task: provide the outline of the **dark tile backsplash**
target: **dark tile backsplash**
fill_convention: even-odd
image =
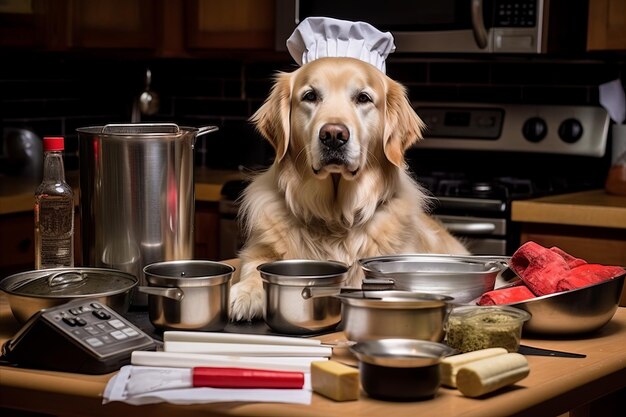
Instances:
[[[272,149],[255,131],[247,119],[261,104],[269,92],[274,75],[279,71],[292,71],[296,66],[289,60],[267,60],[259,62],[247,62],[242,60],[206,59],[138,61],[34,54],[17,57],[0,65],[0,118],[3,128],[25,128],[34,131],[38,136],[61,135],[66,137],[66,169],[76,169],[78,165],[76,127],[130,122],[133,102],[144,88],[144,74],[147,66],[152,70],[152,90],[160,95],[160,110],[155,116],[143,117],[141,121],[168,121],[190,126],[219,125],[220,131],[199,138],[196,148],[196,163],[219,169],[232,169],[241,166],[252,167],[268,164],[272,157]],[[543,57],[433,58],[393,56],[387,62],[388,75],[406,85],[412,101],[450,101],[467,102],[598,105],[598,84],[620,77],[626,82],[626,63],[623,58],[600,60],[553,60]]]

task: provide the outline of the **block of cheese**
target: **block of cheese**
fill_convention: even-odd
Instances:
[[[501,388],[515,383],[526,377],[529,373],[529,367],[527,359],[522,355],[518,353],[508,353],[491,357],[468,363],[460,368],[456,375],[456,381],[457,387],[462,394],[468,397],[477,397],[497,390]]]
[[[336,401],[342,401],[357,400],[359,396],[360,384],[358,369],[348,366],[332,360],[326,361],[317,361],[311,362],[311,383],[313,391]]]
[[[440,374],[441,384],[450,387],[454,388],[457,386],[456,381],[456,376],[459,369],[463,366],[469,363],[483,359],[506,354],[508,353],[507,349],[499,347],[483,349],[446,357],[440,362]]]

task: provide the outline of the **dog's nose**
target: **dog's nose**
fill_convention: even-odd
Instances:
[[[336,149],[342,146],[349,140],[350,134],[348,129],[345,125],[341,124],[327,123],[320,128],[319,134],[319,138],[322,143],[327,147],[332,149]]]

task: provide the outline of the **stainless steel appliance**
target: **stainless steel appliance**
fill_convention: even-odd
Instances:
[[[311,16],[324,16],[342,19],[365,21],[384,31],[390,31],[394,36],[398,52],[503,53],[542,53],[560,51],[585,51],[588,0],[427,0],[387,0],[383,2],[372,0],[276,0],[276,50],[286,50],[285,42],[300,21]]]
[[[433,214],[443,222],[449,230],[469,243],[470,250],[475,254],[510,255],[519,245],[519,226],[511,221],[511,204],[516,200],[602,187],[610,162],[606,151],[609,118],[604,108],[589,106],[565,106],[453,103],[414,103],[417,112],[427,125],[426,139],[407,152],[410,167],[416,178],[432,195]]]
[[[124,124],[79,128],[80,197],[83,263],[90,266],[112,268],[133,274],[138,278],[140,285],[147,285],[142,267],[155,262],[173,260],[192,259],[194,243],[193,237],[195,200],[193,147],[197,136],[217,130],[214,126],[201,128],[180,127],[170,123],[153,124]],[[147,295],[134,292],[132,305],[147,305]]]

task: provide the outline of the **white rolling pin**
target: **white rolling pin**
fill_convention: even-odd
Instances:
[[[309,372],[311,362],[327,360],[329,358],[321,357],[261,357],[227,356],[187,353],[183,353],[152,351],[133,351],[131,357],[131,364],[136,365],[162,367],[189,368],[205,366],[220,367],[235,367],[253,369],[261,369],[281,371],[290,371]]]
[[[332,354],[332,348],[324,346],[301,346],[258,344],[222,343],[165,341],[163,349],[165,352],[196,353],[219,355],[263,356],[278,356],[282,357],[295,356],[307,356],[330,357]]]
[[[190,342],[225,343],[258,344],[282,345],[301,346],[321,346],[321,341],[317,339],[292,337],[284,336],[247,334],[212,332],[173,331],[165,331],[162,338],[165,342],[169,341]]]

